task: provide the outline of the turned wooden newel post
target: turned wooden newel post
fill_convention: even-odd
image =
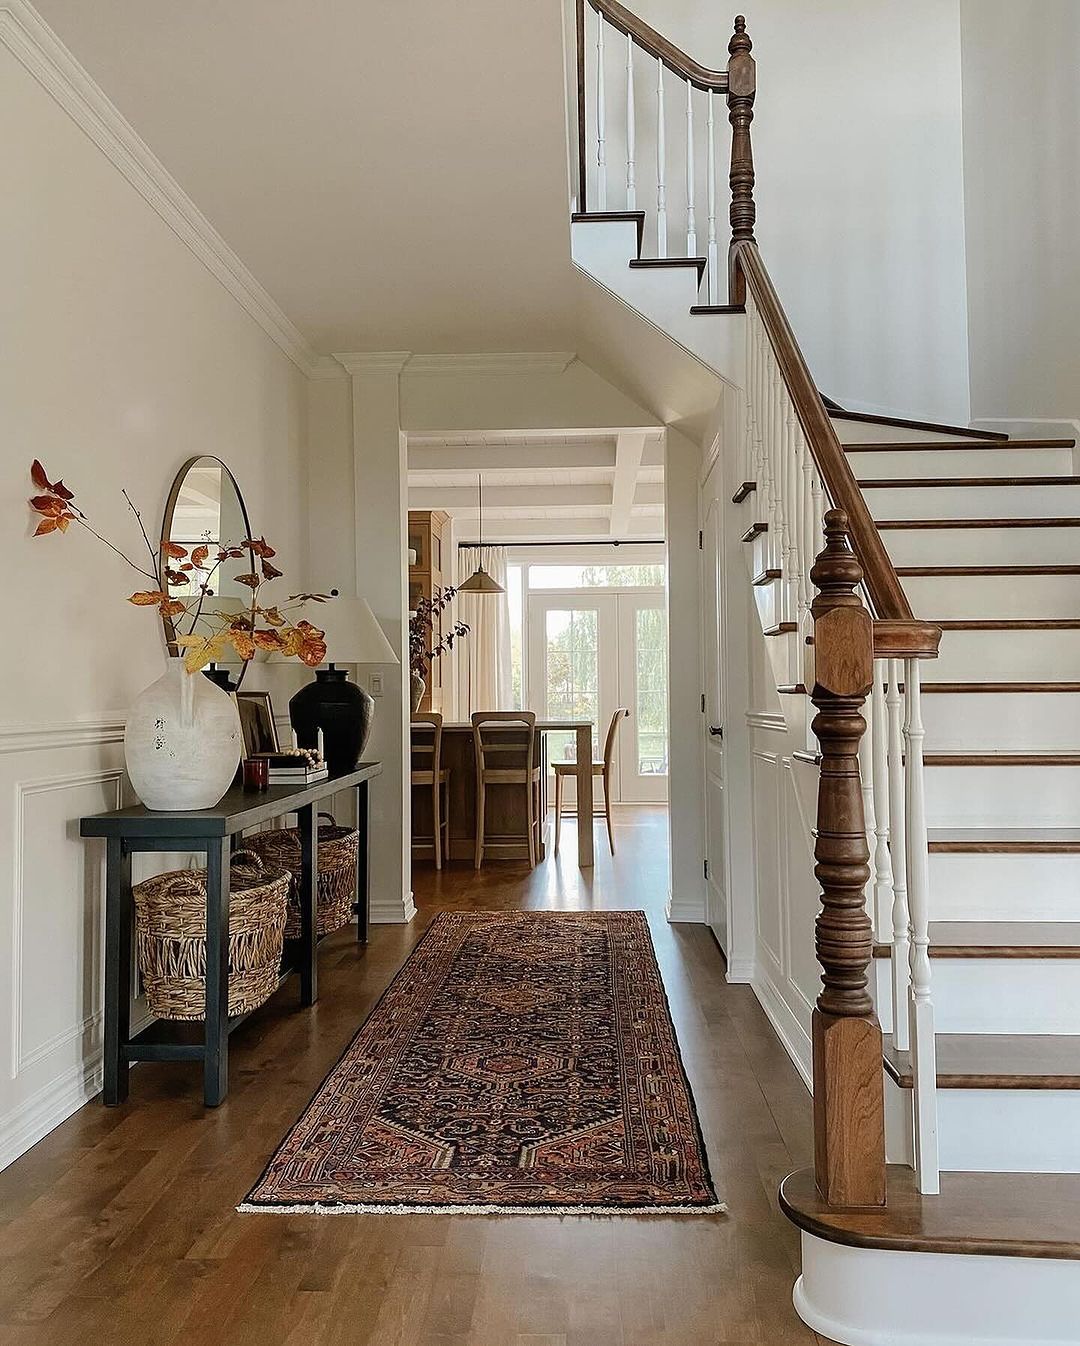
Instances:
[[[823,988],[812,1017],[816,1181],[823,1198],[834,1206],[872,1206],[885,1204],[884,1116],[881,1033],[866,983],[872,956],[872,930],[863,899],[870,869],[857,750],[867,726],[861,711],[873,681],[873,625],[856,591],[863,573],[848,541],[848,519],[843,511],[832,509],[824,517],[826,544],[812,569],[815,672],[812,700],[818,712],[812,726],[821,750],[814,873],[821,887],[821,909],[816,922],[816,955],[822,970]]]
[[[729,301],[734,304],[745,303],[745,282],[735,260],[735,246],[742,241],[755,242],[754,229],[756,210],[753,194],[755,179],[750,131],[756,87],[756,65],[751,53],[752,43],[746,32],[745,17],[740,15],[735,18],[734,32],[729,44],[727,105],[732,132],[731,154],[729,178],[731,194],[730,217],[732,236],[729,252]]]

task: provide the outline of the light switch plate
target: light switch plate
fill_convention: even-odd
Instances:
[[[373,672],[370,677],[370,692],[372,696],[379,697],[383,695],[383,675],[378,672]]]

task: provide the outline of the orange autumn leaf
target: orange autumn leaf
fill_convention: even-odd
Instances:
[[[264,619],[270,626],[276,627],[285,625],[285,619],[280,612],[278,608],[276,606],[266,609],[258,609]]]
[[[163,601],[168,601],[168,596],[160,590],[155,591],[139,591],[133,594],[129,597],[128,601],[138,606],[144,606],[157,605]]]
[[[209,554],[209,548],[205,545],[200,545],[191,552],[190,560],[193,565],[200,568],[207,559]]]
[[[261,567],[263,578],[268,581],[282,576],[283,572],[275,567],[264,559],[261,563]]]
[[[52,484],[49,479],[40,461],[36,459],[31,464],[31,477],[34,483],[39,489],[47,491],[59,497],[66,502],[73,499],[73,493],[65,487],[61,479]]]
[[[162,617],[172,617],[186,613],[187,609],[185,604],[178,600],[164,600],[158,604]]]
[[[245,573],[234,577],[235,581],[254,589],[258,588],[261,582],[257,574],[251,573]]]
[[[45,515],[56,516],[65,510],[65,504],[63,500],[53,495],[43,495],[30,498],[29,502],[34,510]]]
[[[242,660],[247,661],[253,658],[256,650],[256,645],[251,633],[236,627],[231,627],[227,634],[237,654]]]
[[[324,661],[327,651],[327,647],[324,637],[325,633],[306,621],[301,621],[286,634],[286,654],[296,654],[306,666],[316,667]]]
[[[276,550],[266,542],[265,537],[261,537],[257,539],[245,539],[242,545],[251,549],[254,554],[262,559],[270,558],[276,555]]]
[[[285,642],[278,632],[270,630],[256,629],[252,634],[253,643],[259,648],[271,652],[284,650]]]
[[[188,553],[187,548],[181,546],[171,541],[163,541],[161,545],[161,550],[163,555],[172,559],[183,559],[187,557]]]
[[[50,533],[58,528],[60,522],[55,518],[47,517],[41,519],[35,531],[34,536],[38,536]]]
[[[74,516],[67,512],[58,515],[55,521],[57,528],[62,532],[66,532]]]

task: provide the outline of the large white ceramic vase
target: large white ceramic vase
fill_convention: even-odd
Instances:
[[[241,753],[241,728],[235,699],[200,673],[188,674],[182,658],[170,658],[164,675],[145,689],[136,699],[127,720],[124,739],[126,767],[136,794],[150,810],[186,811],[213,807],[221,798],[233,780]]]

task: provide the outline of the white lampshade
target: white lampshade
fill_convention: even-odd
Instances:
[[[306,620],[324,632],[327,646],[326,662],[344,664],[399,664],[399,660],[364,598],[336,595],[323,604],[309,604],[300,612],[287,614],[290,620]],[[268,655],[271,661],[283,661],[286,657],[275,652]]]

